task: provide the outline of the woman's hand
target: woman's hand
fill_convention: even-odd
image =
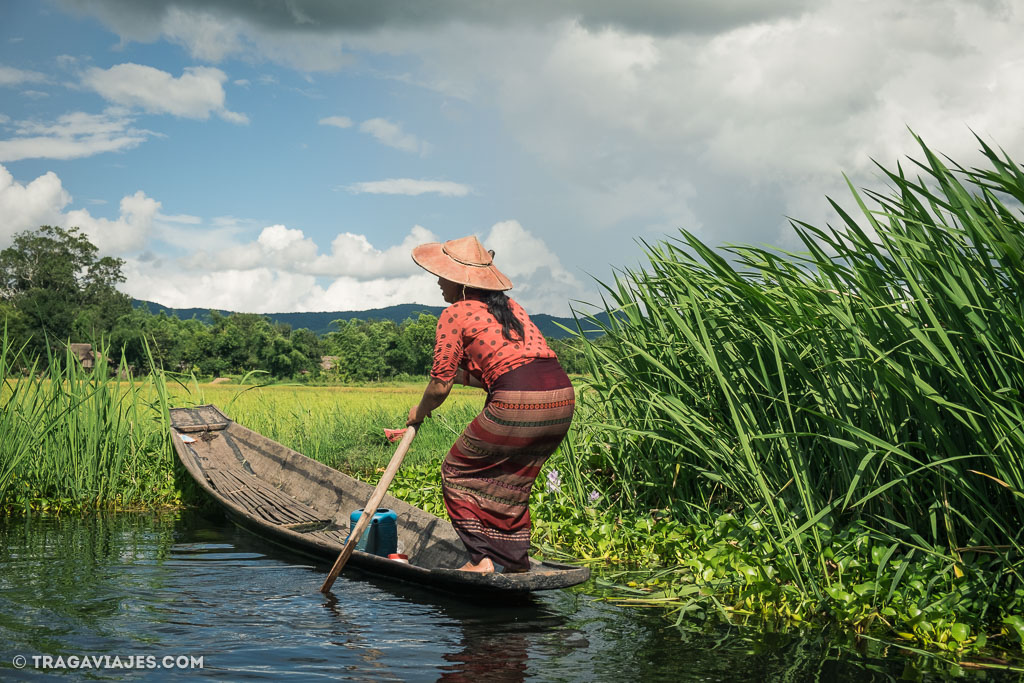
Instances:
[[[422,412],[421,404],[416,404],[410,409],[406,425],[409,426],[413,426],[421,424],[424,419],[431,416],[431,411]]]

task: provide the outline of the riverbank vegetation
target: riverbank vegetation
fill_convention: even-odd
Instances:
[[[842,224],[825,229],[793,224],[807,251],[794,254],[744,246],[715,251],[689,234],[648,247],[649,268],[623,272],[606,290],[613,311],[606,348],[590,347],[591,420],[582,429],[575,446],[587,483],[633,519],[649,510],[652,529],[669,520],[679,540],[662,548],[664,565],[679,567],[656,582],[656,593],[682,610],[707,609],[697,597],[709,592],[736,614],[780,614],[800,621],[824,613],[862,631],[878,626],[924,645],[957,651],[995,636],[1017,648],[1024,635],[1024,300],[1024,173],[1019,165],[982,144],[989,168],[970,170],[942,160],[922,144],[923,160],[888,172],[889,193],[853,193],[861,212],[856,217],[833,204]],[[671,556],[673,546],[697,550]]]
[[[213,384],[172,377],[159,371],[138,379],[120,377],[103,364],[86,372],[69,351],[63,360],[51,359],[44,369],[28,363],[6,338],[0,346],[0,491],[0,510],[10,513],[29,510],[78,512],[101,508],[142,509],[197,503],[169,442],[168,408],[215,403],[239,422],[328,465],[369,480],[386,463],[393,448],[382,430],[403,426],[410,407],[418,401],[427,380],[364,386],[306,386],[295,384],[260,385],[255,375],[239,383]],[[442,412],[421,431],[406,459],[412,465],[447,451],[454,434],[478,412],[484,401],[480,390],[457,387]]]
[[[714,251],[690,234],[648,246],[646,267],[623,272],[606,287],[608,321],[600,344],[578,340],[588,374],[579,381],[578,411],[570,436],[541,473],[532,503],[536,549],[548,557],[589,562],[619,600],[666,609],[680,622],[717,615],[770,628],[837,623],[868,638],[883,638],[959,657],[1020,651],[1024,640],[1024,273],[1024,172],[1013,161],[983,145],[988,167],[974,170],[944,161],[922,145],[923,161],[888,172],[889,193],[853,193],[861,209],[857,217],[834,205],[842,223],[826,229],[795,223],[806,250],[788,254],[746,246]],[[0,503],[8,509],[130,507],[191,503],[167,441],[166,407],[214,402],[240,422],[329,465],[374,482],[393,448],[382,436],[383,428],[400,426],[422,383],[345,387],[271,386],[201,384],[188,376],[158,370],[141,379],[119,383],[104,366],[85,374],[72,358],[36,365],[5,339],[2,357]],[[453,439],[480,407],[482,393],[460,388],[419,434],[391,492],[431,512],[443,514],[437,465]]]

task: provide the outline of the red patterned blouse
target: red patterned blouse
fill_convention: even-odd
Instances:
[[[509,299],[510,309],[524,327],[524,340],[510,341],[503,337],[501,324],[492,317],[483,302],[467,299],[453,304],[442,312],[437,323],[433,365],[430,376],[445,382],[453,380],[460,365],[465,367],[488,387],[501,375],[538,358],[555,358],[556,354],[549,348],[543,336],[518,303]]]

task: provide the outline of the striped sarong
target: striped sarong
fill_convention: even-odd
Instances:
[[[533,484],[542,466],[562,441],[570,426],[574,407],[574,391],[564,371],[555,359],[539,359],[501,375],[491,387],[483,410],[466,428],[451,448],[442,466],[442,480],[445,506],[455,529],[466,546],[475,564],[488,557],[508,571],[528,571],[531,526],[528,502]]]

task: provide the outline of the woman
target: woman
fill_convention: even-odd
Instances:
[[[407,425],[417,425],[446,399],[454,382],[486,388],[488,395],[482,412],[469,424],[451,448],[442,466],[443,495],[447,511],[472,560],[459,569],[481,572],[516,572],[529,570],[530,520],[528,505],[529,493],[542,465],[563,440],[572,419],[575,391],[545,339],[520,306],[503,293],[513,285],[493,264],[492,256],[474,236],[451,241],[420,245],[411,252],[415,263],[437,276],[444,300],[450,304],[439,318],[430,380],[419,403],[410,410]]]

